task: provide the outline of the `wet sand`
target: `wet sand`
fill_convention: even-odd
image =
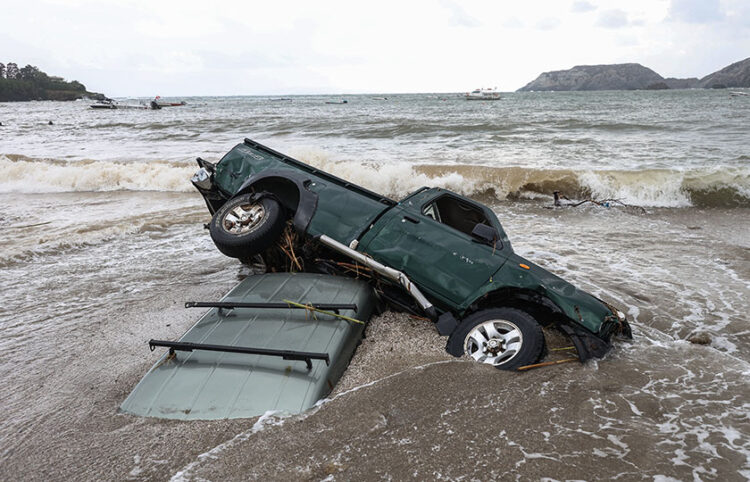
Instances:
[[[147,341],[151,337],[177,338],[195,322],[195,313],[182,308],[185,296],[220,296],[229,284],[208,289],[192,286],[174,286],[169,292],[140,301],[127,308],[120,306],[95,316],[103,320],[85,334],[61,328],[37,339],[32,349],[43,355],[52,355],[39,368],[32,360],[30,369],[17,368],[7,381],[3,404],[5,413],[1,439],[3,462],[0,466],[0,480],[81,480],[143,478],[167,478],[182,464],[189,463],[195,455],[229,438],[239,430],[252,426],[252,421],[228,421],[205,423],[183,424],[162,420],[140,418],[117,413],[117,407],[161,354],[149,351]]]

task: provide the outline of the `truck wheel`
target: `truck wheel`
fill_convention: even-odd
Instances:
[[[269,247],[280,235],[283,229],[285,221],[281,205],[274,199],[270,197],[264,197],[258,200],[252,200],[252,194],[245,194],[228,200],[214,215],[209,226],[210,235],[219,251],[228,256],[241,259],[248,259]]]
[[[540,325],[528,314],[515,308],[494,308],[476,312],[465,319],[450,336],[448,342],[448,352],[455,354],[466,354],[478,362],[491,365],[499,369],[508,370],[535,363],[541,358],[544,350],[544,336]]]

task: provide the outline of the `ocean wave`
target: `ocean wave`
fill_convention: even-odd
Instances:
[[[625,203],[650,207],[750,207],[750,167],[718,167],[682,170],[672,169],[618,170],[567,169],[545,169],[518,167],[497,167],[463,164],[447,164],[373,163],[332,159],[325,151],[292,149],[292,155],[316,167],[385,195],[398,199],[424,185],[446,188],[467,196],[480,198],[488,203],[510,199],[533,199],[550,197],[555,190],[572,199],[616,199]],[[86,192],[109,191],[172,191],[187,192],[193,189],[189,181],[196,168],[188,164],[160,161],[147,162],[71,161],[30,159],[18,156],[0,156],[0,192]]]
[[[424,185],[442,187],[470,197],[476,197],[490,203],[510,199],[534,199],[551,195],[556,190],[573,199],[616,199],[628,204],[650,207],[750,207],[750,168],[729,167],[685,170],[655,169],[633,170],[545,169],[518,167],[496,167],[464,164],[416,165],[405,163],[374,164],[332,160],[323,152],[308,150],[293,154],[310,164],[375,191],[397,199]]]
[[[551,196],[554,191],[560,191],[563,195],[577,199],[616,199],[628,204],[652,207],[733,207],[750,206],[750,168],[730,168],[700,169],[684,171],[665,169],[649,169],[633,171],[621,170],[560,170],[532,169],[518,167],[450,166],[450,172],[459,174],[466,182],[459,190],[468,195],[491,192],[497,199],[533,198],[543,195]],[[446,175],[446,166],[419,166],[418,170],[432,176]]]
[[[124,191],[179,191],[183,192],[192,190],[189,180],[196,168],[191,165],[163,161],[143,162],[79,161],[66,161],[50,159],[34,159],[21,156],[0,156],[0,193],[18,192],[23,193]]]
[[[579,129],[588,131],[593,130],[609,131],[613,132],[624,131],[651,132],[656,131],[670,131],[675,130],[675,127],[669,125],[651,124],[632,122],[623,122],[601,121],[576,118],[568,119],[552,119],[539,122],[540,126],[551,126],[557,129],[569,130],[574,129]]]

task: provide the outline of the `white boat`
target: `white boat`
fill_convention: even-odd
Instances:
[[[500,93],[494,88],[479,88],[465,94],[465,100],[497,100],[501,99]]]
[[[148,104],[144,103],[122,103],[110,99],[101,101],[89,106],[93,109],[129,109],[152,110],[158,110],[164,106],[155,100],[149,102]],[[186,105],[183,103],[181,104],[166,104],[169,105]]]
[[[153,109],[153,107],[148,105],[142,104],[126,104],[113,101],[106,102],[102,101],[89,106],[93,109],[142,109],[140,110],[149,109]]]

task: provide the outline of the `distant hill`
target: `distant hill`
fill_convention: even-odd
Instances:
[[[724,68],[705,77],[700,80],[700,86],[706,88],[725,88],[750,87],[750,58],[734,63]]]
[[[677,78],[665,78],[664,81],[670,89],[680,89],[695,88],[699,87],[700,80],[694,77],[692,78],[687,78],[683,79]]]
[[[36,67],[29,65],[19,69],[15,63],[11,62],[6,66],[0,62],[0,102],[39,100],[57,100],[66,101],[79,99],[85,97],[100,100],[107,99],[103,94],[87,91],[85,86],[77,81],[68,82],[60,77],[50,76]]]
[[[641,89],[664,80],[659,74],[637,63],[628,63],[626,64],[600,65],[588,65],[576,66],[568,70],[553,71],[542,73],[539,77],[518,91],[577,91],[600,90],[628,90]]]
[[[517,91],[579,91],[602,90],[673,89],[691,88],[750,87],[750,57],[700,79],[694,78],[681,79],[673,78],[664,78],[652,70],[637,63],[578,66],[568,70],[553,71],[544,73]]]

